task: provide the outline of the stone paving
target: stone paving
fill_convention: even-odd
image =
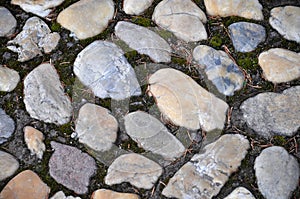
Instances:
[[[156,198],[201,199],[230,199],[237,198],[296,199],[300,198],[300,40],[300,2],[293,0],[288,1],[228,0],[58,0],[49,1],[7,0],[0,3],[0,199],[120,199]]]

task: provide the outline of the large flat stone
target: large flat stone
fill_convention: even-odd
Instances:
[[[6,114],[4,110],[0,108],[0,144],[1,144],[7,141],[11,136],[14,132],[15,128],[15,123],[14,121],[10,116]]]
[[[149,8],[154,0],[124,0],[123,3],[123,9],[126,14],[135,15],[139,15],[143,13],[147,8]]]
[[[3,67],[1,64],[0,67],[0,91],[9,92],[10,92],[15,89],[15,88],[20,80],[20,77],[17,71],[14,70],[6,67]]]
[[[4,7],[0,6],[0,37],[8,36],[12,34],[14,31],[17,25],[17,22],[15,18],[11,13],[9,10]]]
[[[10,154],[3,151],[0,151],[0,181],[1,181],[13,175],[19,167],[19,163],[16,159],[15,157]]]

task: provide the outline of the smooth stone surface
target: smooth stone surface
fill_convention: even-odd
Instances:
[[[94,192],[93,193],[91,199],[139,199],[139,196],[135,194],[126,193],[122,193],[109,190],[105,189],[99,189]]]
[[[24,81],[24,102],[27,110],[31,117],[45,122],[52,123],[59,125],[63,124],[68,123],[72,115],[72,106],[69,97],[65,94],[57,73],[53,65],[47,64],[49,63],[45,63],[40,65],[30,72],[26,77]]]
[[[258,134],[263,137],[268,138],[274,135],[292,136],[296,133],[300,126],[300,86],[296,86],[285,90],[281,93],[276,93],[268,92],[259,94],[254,97],[250,98],[243,102],[240,108],[243,113],[243,118],[247,123],[247,125],[251,128]]]
[[[243,187],[239,187],[237,188],[233,191],[226,197],[223,199],[255,199],[255,198],[250,191]]]
[[[148,55],[154,62],[170,62],[171,60],[171,48],[167,42],[156,33],[144,27],[136,25],[132,23],[123,21],[119,21],[115,27],[115,34],[122,40],[131,48],[142,54]]]
[[[258,0],[204,0],[205,5],[207,14],[213,16],[227,17],[228,16],[238,16],[243,17],[249,19],[259,20],[263,20],[262,6],[259,2]]]
[[[11,176],[16,172],[19,167],[19,163],[16,159],[15,157],[10,154],[0,150],[0,181],[1,181]]]
[[[203,24],[206,23],[207,19],[205,14],[193,1],[189,0],[181,1],[183,0],[163,0],[156,6],[154,12],[152,16],[152,20],[159,26],[173,33],[177,37],[187,42],[191,42],[195,41],[206,40],[207,38],[207,33]]]
[[[285,38],[289,40],[295,41],[299,43],[300,43],[300,7],[292,6],[287,6],[283,7],[277,7],[272,9],[270,15],[269,22],[271,26],[275,29]]]
[[[7,141],[14,132],[15,128],[15,123],[13,119],[8,115],[6,114],[4,110],[0,108],[0,144],[1,144]]]
[[[43,182],[37,174],[30,170],[26,170],[20,173],[11,180],[8,183],[3,189],[0,194],[0,198],[3,199],[28,199],[29,195],[31,199],[47,199],[50,192],[50,188]]]
[[[138,143],[138,145],[144,149],[163,156],[166,160],[170,160],[172,161],[179,157],[184,153],[185,149],[183,145],[175,136],[171,134],[165,126],[158,120],[149,114],[141,111],[136,111],[125,116],[124,121],[127,134],[136,142]]]
[[[150,7],[154,0],[124,0],[123,3],[123,9],[126,14],[133,15],[139,15],[143,13],[146,9]]]
[[[4,7],[0,6],[0,37],[3,37],[11,35],[14,31],[17,25],[17,22],[15,18],[11,13],[9,10]]]
[[[210,131],[216,129],[223,129],[226,116],[226,112],[228,107],[227,103],[216,97],[197,84],[192,78],[177,70],[169,68],[161,69],[154,73],[149,79],[149,94],[153,96],[155,99],[159,109],[169,120],[176,125],[185,127],[192,130],[196,130],[201,128],[205,131]]]
[[[91,176],[95,174],[97,168],[95,160],[87,154],[74,147],[62,144],[52,141],[51,144],[52,148],[55,150],[51,157],[49,161],[49,171],[52,178],[57,182],[72,190],[78,194],[85,194],[88,190],[89,183]]]
[[[280,83],[287,82],[300,78],[300,54],[297,53],[286,49],[278,48],[273,48],[260,54],[258,58],[260,67],[262,68],[264,75],[264,76],[267,80],[272,82],[276,84],[276,83]]]
[[[20,77],[17,71],[14,70],[0,65],[0,91],[9,92],[10,92],[15,89],[15,88],[19,82],[20,81]]]
[[[283,147],[274,146],[263,150],[260,155],[256,158],[254,168],[258,186],[259,190],[266,199],[289,199],[292,193],[296,188],[298,184],[299,178],[299,170],[300,166],[295,158],[287,152]]]
[[[76,132],[80,142],[97,151],[106,151],[110,149],[115,141],[116,141],[118,128],[118,123],[116,119],[112,116],[109,110],[100,106],[93,104],[88,103],[88,104],[83,105],[80,109],[78,117],[76,124],[75,132]]]
[[[63,191],[60,191],[58,192],[49,199],[82,199],[80,197],[66,196],[65,195]]]
[[[264,27],[260,25],[254,23],[244,22],[238,22],[232,24],[228,27],[231,39],[235,49],[238,52],[250,52],[256,49],[256,48],[259,44],[265,40],[266,35],[266,31]]]
[[[216,87],[219,92],[227,96],[231,96],[234,95],[234,92],[240,90],[243,86],[245,79],[243,73],[239,68],[230,58],[224,51],[219,50],[215,50],[214,48],[204,45],[200,45],[195,48],[193,52],[193,56],[194,60],[196,60],[198,64],[205,67],[205,72],[208,78]]]
[[[163,190],[162,194],[168,197],[185,198],[194,198],[209,199],[218,194],[222,187],[228,180],[230,175],[237,170],[246,155],[249,148],[250,147],[249,142],[244,136],[237,134],[225,134],[216,141],[208,145],[203,148],[204,152],[194,155],[190,162],[187,163],[177,171],[173,177],[169,181],[167,185]]]
[[[123,182],[128,182],[134,186],[138,188],[151,189],[162,173],[162,167],[153,161],[148,159],[143,156],[138,154],[133,153],[129,154],[122,155],[115,159],[108,169],[107,174],[105,178],[105,183],[109,185],[119,184]]]
[[[74,70],[73,68],[75,74],[83,84],[91,88],[95,95],[101,98],[107,98],[109,97],[113,99],[119,100],[127,98],[131,96],[137,96],[141,94],[141,90],[134,71],[132,67],[128,62],[124,56],[124,52],[118,47],[114,44],[110,42],[97,40],[93,42],[78,54],[76,59],[74,63]]]
[[[36,155],[39,159],[42,159],[44,153],[46,148],[45,144],[43,143],[44,139],[44,137],[43,133],[36,129],[30,126],[26,126],[25,128],[24,126],[24,136],[25,142],[32,155]]]
[[[84,39],[95,36],[101,33],[107,26],[109,22],[113,17],[114,13],[114,2],[111,0],[80,0],[67,8],[60,12],[57,18],[57,22],[61,24],[65,28],[71,31],[79,39]]]
[[[49,53],[55,49],[60,39],[60,35],[56,32],[52,33],[47,24],[38,17],[30,17],[26,22],[21,32],[12,40],[8,42],[7,48],[14,52],[18,53],[18,61],[22,62],[27,61],[39,55],[42,55],[42,52]]]
[[[65,0],[11,0],[11,4],[18,5],[25,11],[28,12],[30,12],[37,15],[41,17],[45,17],[53,10],[50,8],[53,8],[61,4]]]

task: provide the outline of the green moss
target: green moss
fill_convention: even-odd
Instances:
[[[172,57],[171,61],[176,64],[180,65],[181,66],[185,65],[187,62],[184,58],[176,57]]]
[[[55,22],[53,22],[51,26],[51,30],[54,32],[57,32],[61,30],[61,25],[59,23]]]
[[[220,47],[223,43],[221,37],[218,35],[216,35],[212,37],[209,42],[211,46],[216,48]]]
[[[152,20],[150,19],[139,16],[134,16],[136,17],[133,17],[131,21],[136,24],[146,27],[149,27],[153,25],[152,22]]]
[[[72,126],[71,122],[68,123],[57,127],[57,130],[63,134],[64,135],[71,135],[73,133]]]
[[[247,19],[242,17],[236,16],[229,16],[231,17],[226,17],[222,19],[224,25],[227,27],[233,23],[244,21],[242,22],[250,22],[255,20]]]
[[[285,145],[287,142],[284,137],[284,136],[283,136],[278,135],[274,136],[272,140],[274,141],[272,143],[277,146],[285,146]]]
[[[173,37],[173,34],[169,31],[161,29],[162,30],[160,30],[157,32],[162,38],[166,40]]]
[[[259,53],[254,52],[251,52],[247,53],[237,53],[238,56],[237,60],[237,64],[241,67],[247,70],[255,70],[259,68],[257,54]]]
[[[130,62],[134,61],[137,56],[138,56],[138,52],[135,50],[129,50],[129,51],[124,54],[124,55],[129,62]]]

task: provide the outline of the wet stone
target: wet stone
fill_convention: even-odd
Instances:
[[[129,114],[125,116],[125,126],[127,134],[143,148],[154,153],[158,154],[162,156],[167,160],[171,160],[172,161],[181,156],[185,152],[185,148],[179,140],[175,136],[171,134],[165,126],[158,120],[149,114],[141,111],[137,111]]]
[[[134,71],[132,67],[128,62],[124,55],[123,51],[118,47],[114,44],[110,42],[97,40],[92,43],[79,53],[74,63],[74,73],[84,85],[88,86],[93,91],[95,95],[101,98],[107,98],[109,97],[113,99],[119,100],[127,98],[131,96],[137,96],[141,94],[141,90]]]
[[[198,41],[207,39],[207,33],[203,24],[207,21],[205,13],[192,1],[190,0],[181,1],[183,0],[163,0],[156,6],[154,12],[152,16],[152,20],[159,26],[173,33],[177,37],[187,42]]]
[[[256,158],[254,168],[258,186],[259,190],[266,199],[289,199],[292,193],[296,189],[299,179],[299,170],[300,166],[295,158],[287,152],[283,147],[274,146],[263,150],[260,155]]]
[[[22,62],[27,61],[39,55],[42,55],[42,52],[49,53],[56,48],[60,39],[60,35],[56,32],[52,33],[46,23],[37,17],[30,17],[26,22],[21,32],[12,40],[8,42],[7,48],[14,52],[18,53],[18,61]]]
[[[284,7],[277,7],[272,9],[270,14],[271,14],[269,21],[270,25],[275,29],[285,38],[289,40],[295,41],[299,43],[300,43],[300,7],[292,6],[286,6]]]
[[[108,109],[89,103],[82,106],[79,112],[78,118],[76,122],[76,126],[75,130],[80,142],[97,151],[106,151],[110,149],[115,141],[116,141],[118,128],[118,124],[117,120],[113,117]]]
[[[226,116],[226,112],[228,107],[227,103],[216,97],[197,84],[192,78],[177,70],[169,68],[161,69],[154,73],[149,79],[149,94],[153,96],[155,99],[159,109],[173,124],[187,128],[192,130],[196,130],[201,128],[205,131],[211,131],[217,129],[223,129]]]
[[[146,9],[150,7],[154,0],[124,0],[123,3],[123,9],[126,14],[133,15],[139,15],[143,13]]]
[[[76,38],[80,39],[84,39],[95,36],[101,33],[107,26],[109,22],[113,17],[114,13],[114,2],[111,0],[81,0],[64,9],[62,12],[60,12],[57,18],[57,22],[61,24],[65,28],[69,30],[74,33]]]
[[[66,196],[65,195],[63,191],[60,191],[58,192],[51,197],[50,199],[82,199],[80,197]]]
[[[259,94],[254,97],[250,98],[243,102],[240,108],[243,113],[243,118],[246,122],[249,128],[251,128],[259,135],[266,138],[269,138],[274,135],[292,136],[296,133],[300,126],[300,86],[296,86],[285,90],[281,93],[276,93],[268,92]]]
[[[27,126],[25,127],[24,128],[24,137],[26,144],[32,155],[36,155],[39,159],[42,159],[44,151],[45,151],[46,147],[44,143],[43,144],[44,138],[44,137],[43,133],[33,127]]]
[[[219,138],[217,141],[205,146],[202,153],[194,155],[190,162],[186,163],[183,167],[180,168],[170,180],[164,189],[162,194],[168,197],[185,198],[194,198],[209,199],[218,194],[222,187],[228,180],[230,175],[237,170],[247,153],[249,146],[249,142],[244,136],[236,134],[226,134]]]
[[[96,190],[92,195],[91,199],[139,199],[139,196],[135,194],[127,193],[122,193],[109,190],[105,189],[98,189],[100,190]]]
[[[255,50],[258,45],[259,44],[265,40],[266,34],[265,28],[262,26],[257,24],[245,22],[237,22],[239,23],[234,23],[232,24],[228,27],[230,34],[231,39],[235,49],[238,52],[250,52],[254,50]]]
[[[59,183],[72,190],[78,194],[85,194],[88,190],[89,183],[91,176],[95,174],[96,168],[96,163],[94,159],[87,154],[74,147],[69,146],[65,145],[52,141],[51,144],[52,148],[55,150],[51,157],[49,161],[49,171],[52,178]]]
[[[3,189],[0,194],[0,198],[7,199],[28,199],[28,195],[30,198],[37,199],[44,199],[48,198],[48,194],[50,193],[50,189],[40,178],[37,174],[30,170],[26,170],[20,173],[11,180],[8,183]]]
[[[260,67],[262,68],[264,75],[264,76],[267,80],[272,82],[276,84],[276,83],[280,83],[287,82],[297,79],[300,77],[300,54],[286,49],[278,48],[273,48],[260,54],[258,58]]]
[[[128,182],[134,186],[138,188],[151,189],[162,173],[162,168],[156,163],[148,159],[143,156],[138,154],[133,153],[129,154],[122,155],[115,159],[108,169],[107,174],[105,178],[105,183],[109,185],[119,184],[123,182]]]
[[[15,89],[15,88],[19,82],[20,81],[20,77],[17,71],[14,70],[0,65],[0,91],[9,92],[10,92]]]
[[[11,35],[14,31],[17,25],[17,22],[15,18],[11,13],[9,10],[4,7],[0,6],[0,37],[3,37]]]
[[[33,118],[44,121],[44,122],[53,123],[60,125],[67,123],[70,119],[72,114],[72,108],[70,100],[65,94],[62,86],[59,79],[57,72],[53,66],[49,64],[45,63],[40,65],[30,72],[26,77],[24,81],[24,101],[27,111],[30,115]]]
[[[0,181],[1,181],[11,176],[16,172],[19,167],[19,164],[15,157],[10,154],[0,150]]]
[[[145,54],[149,56],[154,62],[170,62],[171,60],[171,48],[167,42],[157,34],[154,32],[144,27],[136,25],[132,23],[123,21],[119,21],[115,27],[115,34],[122,40],[131,48],[135,50],[141,54]]]
[[[0,144],[1,144],[7,141],[11,136],[14,132],[15,128],[15,123],[13,119],[9,116],[6,114],[4,110],[0,108]]]
[[[193,56],[196,62],[205,68],[205,72],[208,78],[216,87],[219,92],[227,96],[231,96],[234,95],[234,92],[241,89],[243,85],[245,79],[243,73],[239,68],[230,58],[225,52],[220,50],[218,51],[211,47],[204,45],[200,45],[195,48],[193,52]]]
[[[223,199],[255,199],[255,198],[250,191],[243,187],[239,187],[237,188],[233,191],[226,197]]]

